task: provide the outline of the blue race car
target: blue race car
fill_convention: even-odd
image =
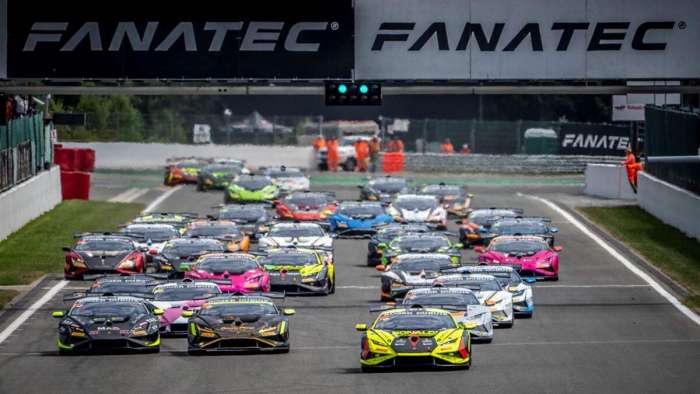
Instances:
[[[378,202],[342,202],[337,209],[335,213],[328,217],[330,230],[341,237],[368,237],[376,233],[379,228],[393,222],[393,218],[387,214],[383,205]]]

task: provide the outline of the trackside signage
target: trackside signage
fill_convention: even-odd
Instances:
[[[457,79],[470,80],[597,79],[700,78],[700,7],[697,0],[555,0],[356,0],[356,77],[363,79]]]
[[[563,155],[594,155],[623,156],[630,142],[630,132],[629,127],[610,125],[562,124],[559,134],[559,138],[560,148],[559,153]]]
[[[267,0],[245,1],[204,1],[181,3],[159,0],[110,2],[76,0],[47,2],[7,1],[7,77],[12,78],[117,78],[143,79],[166,78],[170,79],[241,78],[347,78],[352,77],[354,16],[351,0],[309,0],[292,2]]]

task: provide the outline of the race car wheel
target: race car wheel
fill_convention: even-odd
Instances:
[[[508,329],[512,328],[514,324],[514,320],[510,321],[512,322],[506,323],[500,323],[499,326],[501,328],[508,328]]]
[[[364,365],[361,365],[361,371],[364,373],[369,373],[376,372],[376,369],[372,367]]]
[[[205,189],[202,180],[198,178],[197,181],[197,183],[196,190],[201,192],[205,191]]]
[[[196,349],[188,349],[188,355],[195,356],[200,356],[206,354],[206,352],[202,350]]]
[[[333,280],[331,286],[330,293],[328,294],[334,294],[336,289],[335,281],[335,277],[334,275]]]

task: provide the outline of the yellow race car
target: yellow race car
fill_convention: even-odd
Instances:
[[[361,357],[360,362],[363,373],[383,368],[421,366],[438,367],[459,367],[467,369],[471,366],[472,355],[470,331],[472,323],[458,323],[447,310],[427,308],[415,306],[391,309],[381,312],[369,328],[366,324],[356,324],[356,330],[364,333],[361,342]]]
[[[332,252],[323,250],[315,250],[303,248],[287,247],[286,248],[268,249],[262,258],[261,263],[270,276],[271,291],[283,291],[287,294],[301,294],[305,293],[330,294],[335,293],[335,276]]]

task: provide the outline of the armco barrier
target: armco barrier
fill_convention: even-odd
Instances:
[[[689,236],[700,239],[700,196],[687,191],[644,172],[638,173],[638,201],[640,206],[645,210],[665,223],[677,228]]]
[[[584,193],[588,195],[614,199],[626,199],[633,200],[637,198],[632,189],[627,178],[626,172],[624,167],[618,164],[604,164],[590,163],[586,165],[585,174],[585,186]]]
[[[61,171],[60,178],[61,178],[62,194],[63,200],[76,199],[88,200],[89,198],[91,174],[89,172],[71,171]]]
[[[54,165],[47,171],[42,172],[22,183],[0,194],[0,216],[2,223],[0,227],[0,240],[2,240],[32,220],[56,206],[61,200],[60,168]]]

